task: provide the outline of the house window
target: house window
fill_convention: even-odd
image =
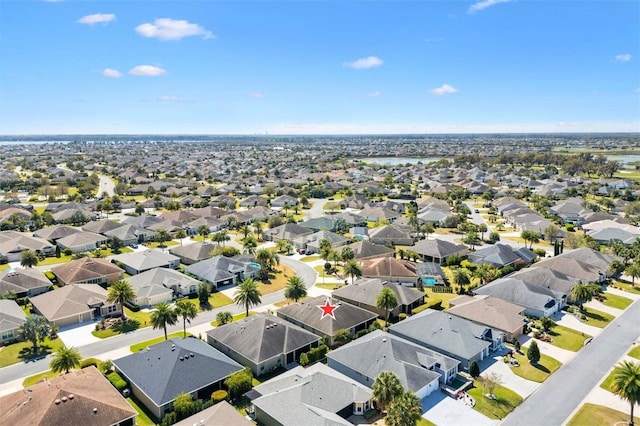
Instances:
[[[7,331],[3,332],[1,336],[1,340],[3,340],[10,339],[14,337],[14,334],[12,330],[11,331]]]
[[[110,305],[109,307],[108,305],[107,312],[109,313],[113,313],[117,311],[117,306],[115,305]]]

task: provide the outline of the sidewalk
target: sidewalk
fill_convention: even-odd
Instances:
[[[600,334],[603,329],[598,327],[591,326],[584,323],[577,318],[572,314],[562,312],[562,313],[554,315],[554,319],[558,325],[561,325],[589,335],[594,337]],[[557,315],[561,315],[559,319],[555,319],[559,316]]]
[[[574,352],[557,347],[549,343],[528,337],[528,340],[521,346],[528,348],[533,340],[536,340],[539,349],[541,354],[549,356],[564,364],[568,362],[576,356],[577,352]]]

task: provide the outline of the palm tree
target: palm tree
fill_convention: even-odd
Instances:
[[[203,224],[204,225],[200,225],[197,229],[198,234],[203,237],[203,241],[207,238],[210,233],[209,227],[208,226]]]
[[[187,237],[187,234],[185,230],[184,229],[180,229],[176,232],[175,237],[180,239],[180,243],[181,247],[183,245],[183,241],[182,240]]]
[[[262,232],[264,225],[265,224],[261,221],[257,221],[253,223],[254,231],[259,241],[260,240],[262,239]]]
[[[484,264],[479,264],[473,274],[474,276],[480,280],[480,285],[483,285],[487,283],[492,275],[492,267],[488,264],[486,264],[482,263]]]
[[[256,251],[257,243],[256,239],[252,236],[251,235],[242,240],[243,251],[244,253],[254,255]]]
[[[246,224],[241,226],[240,231],[243,235],[243,238],[247,238],[251,232],[250,226]]]
[[[454,271],[453,278],[454,283],[462,288],[467,285],[470,284],[470,278],[468,270],[465,268],[459,268]]]
[[[33,314],[27,318],[21,327],[20,332],[24,339],[32,342],[32,353],[35,353],[39,341],[45,340],[51,334],[51,325],[42,315]]]
[[[164,331],[165,340],[169,339],[168,338],[167,333],[167,325],[173,325],[177,323],[177,315],[174,309],[166,302],[162,302],[157,305],[155,309],[151,314],[150,320],[152,325],[153,329],[158,329],[162,328]]]
[[[164,243],[172,239],[171,238],[171,237],[167,231],[163,229],[156,231],[155,240],[159,243],[159,247],[164,245]]]
[[[635,278],[636,278],[640,277],[640,262],[636,261],[635,261],[628,265],[624,272],[627,275],[632,277],[632,287],[635,287]]]
[[[358,264],[356,260],[349,260],[343,267],[343,272],[344,274],[348,274],[351,278],[351,279],[352,285],[354,281],[354,277],[358,277],[362,276],[362,270]]]
[[[69,373],[70,369],[75,369],[80,367],[81,363],[81,356],[78,350],[74,347],[68,347],[64,346],[56,350],[53,358],[50,363],[51,370],[55,373],[62,373],[60,372]]]
[[[372,388],[373,399],[376,403],[377,408],[379,408],[381,412],[384,412],[386,408],[394,399],[402,394],[404,390],[399,378],[392,371],[383,371],[375,378]]]
[[[636,363],[631,361],[625,360],[615,366],[613,380],[611,384],[611,390],[622,399],[630,403],[630,418],[629,425],[634,426],[634,406],[640,402],[640,363]]]
[[[376,306],[381,309],[385,309],[385,327],[388,327],[389,312],[398,306],[398,302],[397,297],[395,293],[392,289],[388,287],[383,287],[380,291],[377,296],[376,302]]]
[[[255,253],[255,257],[258,263],[264,268],[268,271],[274,271],[275,265],[279,264],[279,259],[277,254],[265,248],[260,248]]]
[[[355,254],[352,248],[348,246],[346,246],[342,248],[341,253],[342,260],[345,261],[353,260],[355,258]]]
[[[299,275],[294,275],[288,279],[284,294],[287,299],[291,299],[295,302],[307,296],[307,290],[303,279]]]
[[[327,258],[328,261],[333,261],[334,263],[334,269],[337,269],[337,264],[340,260],[341,262],[341,256],[340,252],[333,250],[331,250],[328,255]]]
[[[195,305],[185,300],[181,300],[176,303],[175,308],[175,312],[177,316],[182,317],[183,323],[183,338],[187,338],[186,331],[186,323],[191,323],[191,319],[197,318],[197,309]]]
[[[125,303],[136,298],[136,293],[132,286],[128,282],[123,280],[115,281],[108,289],[107,301],[109,302],[118,304],[120,308],[122,319],[124,322],[126,319],[124,308],[124,303]]]
[[[21,252],[20,257],[20,265],[25,268],[31,268],[35,266],[37,266],[39,260],[37,255],[34,251],[30,250],[25,250]]]
[[[410,391],[407,391],[393,399],[384,423],[388,426],[404,426],[417,425],[417,422],[421,419],[422,407],[419,399],[416,394]]]
[[[574,300],[579,306],[582,311],[583,308],[583,304],[591,300],[594,296],[594,292],[592,287],[588,284],[583,283],[579,283],[573,287],[571,291],[571,295]]]
[[[249,307],[257,305],[261,303],[261,294],[258,289],[256,283],[253,279],[249,278],[243,281],[238,287],[234,295],[233,301],[239,306],[244,306],[246,310],[246,317],[248,317],[249,311]]]

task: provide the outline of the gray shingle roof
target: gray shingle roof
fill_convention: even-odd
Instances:
[[[162,406],[171,401],[181,392],[189,393],[224,379],[233,373],[243,370],[242,366],[217,350],[196,338],[172,339],[152,346],[148,349],[113,361],[117,369],[123,373],[127,380],[132,382],[158,406]],[[176,349],[171,349],[174,344]]]
[[[260,268],[253,265],[222,256],[215,256],[215,257],[198,262],[187,267],[184,271],[201,279],[214,283],[233,278],[236,273],[250,274],[255,272]]]
[[[563,298],[561,292],[555,292],[546,287],[534,285],[512,276],[509,276],[492,282],[473,291],[477,294],[490,295],[524,307],[543,311],[555,305],[555,300]]]
[[[24,269],[20,269],[10,270],[0,273],[0,295],[12,291],[16,293],[24,293],[31,289],[46,287],[52,286],[52,282],[48,280],[40,270],[32,268],[26,268]]]
[[[150,269],[169,266],[173,262],[179,261],[178,257],[171,254],[162,252],[157,250],[147,250],[117,255],[112,258],[114,260],[132,268],[138,271],[145,271]]]
[[[506,265],[509,265],[517,261],[519,257],[515,252],[514,248],[508,245],[499,243],[497,244],[488,246],[480,249],[468,255],[470,261],[477,264],[487,264],[496,267],[502,267]]]
[[[333,292],[334,297],[348,299],[371,306],[376,306],[377,296],[383,288],[390,288],[396,295],[399,305],[410,305],[416,301],[421,300],[425,297],[424,293],[411,287],[407,287],[397,283],[385,282],[377,278],[366,278],[357,280],[354,284],[345,286]]]
[[[22,325],[26,319],[26,315],[15,301],[11,300],[0,299],[0,333],[5,331],[14,330],[22,326]]]
[[[391,255],[395,253],[394,249],[386,247],[386,246],[373,243],[365,240],[348,245],[353,249],[356,259],[365,258],[378,257],[382,257]]]

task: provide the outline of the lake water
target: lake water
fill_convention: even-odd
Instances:
[[[383,165],[389,165],[393,166],[396,165],[421,163],[425,164],[437,161],[444,157],[430,157],[426,158],[404,157],[372,157],[368,158],[362,158],[359,160],[368,163],[373,163]],[[629,165],[640,161],[640,154],[623,154],[617,155],[606,155],[607,160],[616,161],[623,165]]]

